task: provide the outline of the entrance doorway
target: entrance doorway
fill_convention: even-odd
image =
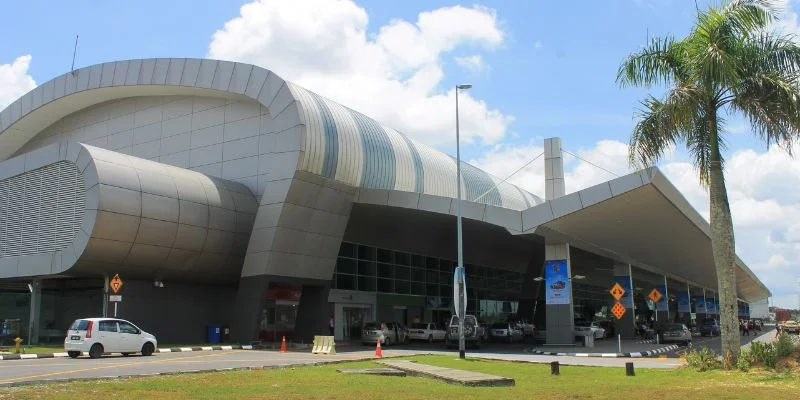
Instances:
[[[344,340],[358,340],[361,336],[361,331],[365,323],[370,321],[372,318],[372,306],[368,305],[342,305],[342,314],[343,328],[342,336]]]

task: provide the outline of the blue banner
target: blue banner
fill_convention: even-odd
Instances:
[[[633,309],[633,299],[632,294],[631,281],[629,276],[616,276],[614,281],[622,287],[625,292],[619,301],[625,308],[629,309]]]
[[[571,304],[571,290],[568,265],[566,260],[553,260],[545,262],[545,267],[546,302],[546,304]]]
[[[698,314],[705,314],[707,313],[705,300],[703,296],[699,296],[695,297],[695,313]]]
[[[712,298],[707,298],[706,301],[707,313],[713,315],[717,314],[716,304],[714,299]]]
[[[658,286],[654,287],[661,293],[661,298],[656,304],[656,311],[668,311],[668,300],[667,293],[666,289],[664,285],[660,285],[662,286]]]
[[[681,291],[678,295],[678,312],[683,313],[691,313],[691,305],[690,296],[688,292]]]

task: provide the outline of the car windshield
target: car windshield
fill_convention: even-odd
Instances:
[[[88,329],[89,323],[91,321],[85,320],[75,320],[70,328],[72,330],[80,330],[85,331]]]
[[[411,326],[412,329],[425,329],[427,328],[427,324],[421,323],[412,323]]]
[[[372,322],[374,323],[369,323],[365,324],[364,329],[367,330],[380,330],[380,323],[376,323]]]
[[[665,329],[669,331],[678,330],[683,330],[683,325],[681,324],[667,324],[665,327]]]
[[[508,324],[502,323],[496,323],[492,324],[492,326],[493,329],[506,329],[508,328]]]

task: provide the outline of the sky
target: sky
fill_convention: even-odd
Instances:
[[[454,155],[454,85],[471,82],[473,88],[459,96],[462,158],[504,179],[542,152],[543,138],[561,136],[563,149],[580,157],[566,155],[565,166],[567,192],[573,192],[633,171],[627,163],[627,145],[639,101],[649,93],[660,95],[660,89],[621,89],[614,80],[620,63],[654,36],[682,37],[691,29],[696,13],[695,2],[684,0],[611,0],[589,2],[541,1],[485,1],[469,2],[430,0],[387,1],[383,0],[238,0],[106,1],[74,0],[69,2],[0,0],[4,12],[0,20],[0,37],[6,38],[0,48],[0,109],[37,85],[70,70],[75,39],[79,34],[75,68],[118,59],[161,57],[208,57],[248,62],[270,69],[286,79],[364,113],[423,142]],[[773,305],[800,308],[800,160],[759,142],[743,119],[733,115],[727,123],[726,177],[734,222],[737,252],[773,293]],[[658,165],[701,215],[708,219],[708,197],[684,151],[679,145]],[[540,196],[544,195],[543,162],[537,160],[508,180]],[[789,34],[799,33],[800,0],[779,0],[785,11],[774,29]],[[697,0],[697,7],[704,8],[719,1]]]

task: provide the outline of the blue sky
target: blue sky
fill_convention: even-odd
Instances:
[[[683,0],[611,0],[579,3],[552,1],[486,1],[463,3],[454,1],[418,0],[402,1],[360,0],[350,7],[321,0],[313,9],[325,9],[303,24],[281,13],[306,1],[262,0],[266,5],[246,11],[239,9],[248,1],[87,1],[58,2],[36,0],[5,3],[0,35],[6,39],[0,49],[0,69],[27,54],[32,57],[25,72],[39,84],[69,70],[75,35],[80,34],[76,67],[120,59],[166,56],[205,57],[210,55],[253,62],[287,75],[306,87],[373,116],[443,150],[453,153],[450,90],[456,83],[469,82],[475,86],[465,97],[464,124],[467,140],[463,147],[464,157],[503,178],[538,153],[542,137],[561,136],[566,149],[620,174],[629,170],[623,156],[637,104],[648,91],[644,89],[620,89],[615,82],[616,70],[626,55],[643,46],[648,35],[685,35],[696,17],[694,2]],[[739,170],[729,170],[728,177],[736,222],[739,254],[775,292],[777,303],[797,308],[797,286],[790,282],[800,271],[800,233],[790,226],[800,221],[800,206],[794,198],[785,197],[784,182],[800,182],[797,162],[767,148],[751,136],[739,119],[730,122],[728,157]],[[309,44],[327,43],[328,37],[349,39],[348,29],[365,30],[367,44],[384,43],[386,27],[398,27],[397,21],[405,21],[420,32],[400,37],[431,41],[441,38],[440,29],[456,31],[433,50],[429,59],[414,61],[403,49],[384,47],[380,54],[404,65],[375,72],[356,54],[344,50],[308,49]],[[700,213],[707,216],[707,201],[681,148],[660,166]],[[369,74],[388,86],[417,78],[428,83],[396,94],[408,104],[400,105],[362,100],[376,94],[366,87],[345,94],[341,82],[357,82]],[[575,190],[613,177],[576,159],[567,163],[568,190]],[[535,163],[511,181],[541,194],[541,166]],[[227,29],[225,23],[239,17],[256,23],[252,30]],[[796,4],[791,2],[784,29],[793,32],[796,28]],[[243,50],[243,38],[259,35],[271,37]],[[458,19],[442,11],[469,10],[476,19]],[[415,105],[432,110],[429,118],[413,118]],[[477,57],[480,65],[471,69],[458,59]],[[757,164],[766,176],[746,176]],[[211,38],[218,30],[227,30],[227,38]],[[421,13],[431,16],[431,24],[424,24]],[[345,72],[326,73],[340,66]],[[763,221],[776,221],[775,225],[764,226]],[[701,8],[710,2],[698,1]],[[322,53],[339,55],[325,58]]]

